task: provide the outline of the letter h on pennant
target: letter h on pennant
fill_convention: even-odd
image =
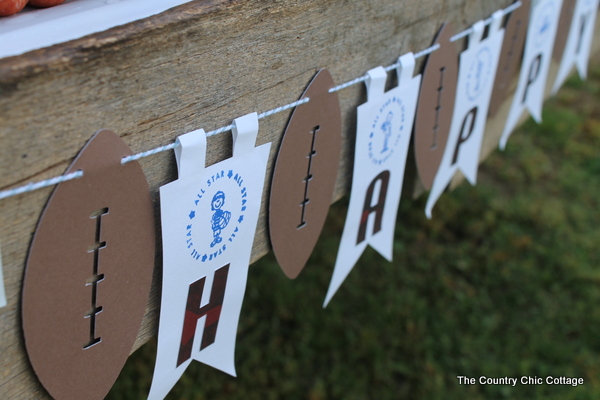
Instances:
[[[200,307],[206,279],[206,276],[190,284],[188,295],[182,334],[177,364],[178,367],[191,357],[194,338],[196,333],[197,321],[204,316],[206,317],[200,348],[201,350],[214,343],[216,336],[218,324],[223,303],[229,268],[229,263],[216,271],[211,291],[209,303],[202,307]]]

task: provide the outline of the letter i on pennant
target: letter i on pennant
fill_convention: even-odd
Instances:
[[[570,73],[573,66],[576,66],[582,80],[587,78],[587,69],[598,7],[599,0],[576,0],[575,8],[573,14],[573,18],[570,27],[565,48],[557,76],[552,89],[552,93],[556,94]]]
[[[407,153],[414,120],[416,105],[421,79],[420,75],[414,77],[414,55],[409,53],[399,58],[397,71],[398,75],[398,86],[386,92],[384,90],[387,74],[382,66],[368,71],[367,90],[368,102],[358,107],[358,115],[353,176],[350,203],[332,278],[324,304],[326,306],[351,270],[368,244],[390,261],[392,260],[392,249],[394,230],[402,186]]]
[[[521,69],[516,91],[500,141],[500,148],[504,149],[510,135],[517,124],[524,110],[528,109],[536,122],[541,123],[541,113],[544,96],[544,92],[551,60],[562,4],[562,0],[533,0],[531,4],[530,18]]]
[[[431,219],[431,212],[433,207],[454,176],[455,172],[460,169],[471,184],[475,185],[482,142],[484,134],[487,116],[504,35],[504,30],[501,25],[503,14],[501,10],[492,15],[492,21],[487,38],[482,39],[485,26],[483,20],[473,24],[473,31],[468,38],[468,48],[460,54],[459,74],[454,111],[448,140],[440,166],[434,180],[425,210],[427,217]]]
[[[163,281],[156,364],[149,399],[164,399],[193,359],[235,376],[234,353],[237,328],[245,289],[250,258],[260,207],[270,143],[255,147],[258,130],[258,116],[254,113],[235,120],[233,131],[233,157],[205,168],[206,138],[203,129],[180,136],[175,150],[179,179],[160,188],[163,247]]]

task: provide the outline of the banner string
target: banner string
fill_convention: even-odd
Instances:
[[[1,191],[0,194],[0,199],[2,199],[24,193],[32,191],[57,184],[63,182],[82,177],[83,175],[83,171],[79,170],[78,171],[71,173],[55,177],[34,183],[30,183],[13,189]]]
[[[34,183],[30,183],[16,188],[0,191],[0,199],[6,198],[32,191],[82,177],[84,172],[80,170],[75,172],[51,178]],[[175,141],[173,143],[125,157],[121,160],[121,164],[123,164],[176,148],[179,142]],[[262,119],[272,115],[309,102],[309,97],[258,114],[258,119]],[[330,93],[336,92],[359,83],[367,80],[367,74],[334,87],[329,90]],[[432,53],[441,47],[437,43],[413,55],[416,59]],[[457,41],[467,36],[473,32],[473,28],[469,27],[450,38],[451,43]],[[229,131],[233,128],[232,124],[205,133],[207,137],[212,136]],[[520,0],[501,10],[505,16],[512,12],[523,4]],[[384,68],[388,72],[399,67],[399,63],[395,63]],[[483,21],[486,26],[492,22],[492,18],[490,17]]]

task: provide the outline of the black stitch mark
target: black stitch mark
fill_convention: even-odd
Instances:
[[[106,242],[100,241],[101,233],[102,216],[108,214],[109,210],[108,208],[103,208],[90,213],[90,218],[96,220],[96,226],[95,243],[89,247],[87,251],[94,254],[93,275],[86,280],[86,286],[91,286],[92,290],[91,309],[84,314],[84,318],[90,318],[90,337],[88,342],[83,347],[84,350],[89,348],[101,342],[102,341],[101,337],[95,337],[96,319],[96,315],[103,311],[103,306],[97,306],[97,287],[98,283],[104,280],[104,274],[98,274],[99,264],[99,251],[106,247]]]
[[[522,20],[520,19],[516,22],[516,26],[514,34],[511,38],[511,46],[508,52],[508,57],[507,57],[505,66],[503,68],[503,74],[506,75],[509,71],[512,59],[513,59],[515,51],[515,47],[517,43],[522,26]],[[501,86],[504,87],[508,82],[503,81]]]
[[[436,113],[435,120],[435,124],[433,128],[433,142],[431,148],[433,151],[437,146],[437,136],[439,128],[439,118],[441,110],[441,101],[443,90],[444,84],[443,84],[446,67],[442,67],[440,70],[440,81],[439,86],[437,90],[438,92],[438,96],[437,105],[435,109]]]
[[[305,184],[304,198],[300,205],[302,208],[301,217],[301,221],[297,228],[298,229],[303,228],[306,224],[305,217],[305,213],[306,205],[311,201],[308,197],[308,193],[309,181],[312,180],[313,176],[311,173],[312,162],[312,158],[316,155],[315,145],[316,135],[320,128],[320,126],[315,126],[311,131],[312,136],[312,140],[311,147],[310,151],[306,157],[309,159],[308,163],[307,174],[303,181]]]

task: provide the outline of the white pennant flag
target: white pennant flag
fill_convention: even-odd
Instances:
[[[481,149],[492,91],[504,35],[504,30],[501,25],[503,14],[502,10],[492,14],[492,21],[488,36],[482,40],[485,26],[483,20],[473,24],[473,30],[468,39],[468,48],[461,53],[455,105],[447,144],[426,205],[426,216],[431,219],[431,212],[435,204],[454,176],[455,172],[460,169],[471,184],[475,186]]]
[[[162,399],[167,395],[193,359],[235,376],[234,353],[237,327],[245,289],[254,235],[259,214],[270,143],[255,148],[258,129],[258,117],[255,112],[235,120],[233,131],[233,157],[205,168],[206,138],[202,129],[178,137],[179,146],[175,149],[179,179],[160,188],[163,247],[163,280],[157,356],[149,399]]]
[[[421,79],[420,75],[413,77],[415,61],[412,52],[399,58],[398,77],[398,86],[385,93],[387,74],[382,66],[368,71],[367,90],[368,102],[358,107],[358,114],[354,164],[350,203],[334,270],[324,304],[326,306],[351,270],[368,244],[390,261],[392,260],[392,249],[394,230],[404,174],[407,152],[414,120],[416,105]]]
[[[517,124],[524,110],[528,108],[535,121],[540,123],[545,86],[549,69],[562,4],[562,0],[532,0],[531,5],[531,11],[522,64],[518,84],[500,142],[500,148],[504,149],[510,135]]]
[[[577,0],[575,6],[565,48],[557,76],[552,89],[552,93],[556,94],[569,75],[573,66],[576,66],[581,78],[586,80],[587,74],[587,67],[589,59],[599,0]]]

